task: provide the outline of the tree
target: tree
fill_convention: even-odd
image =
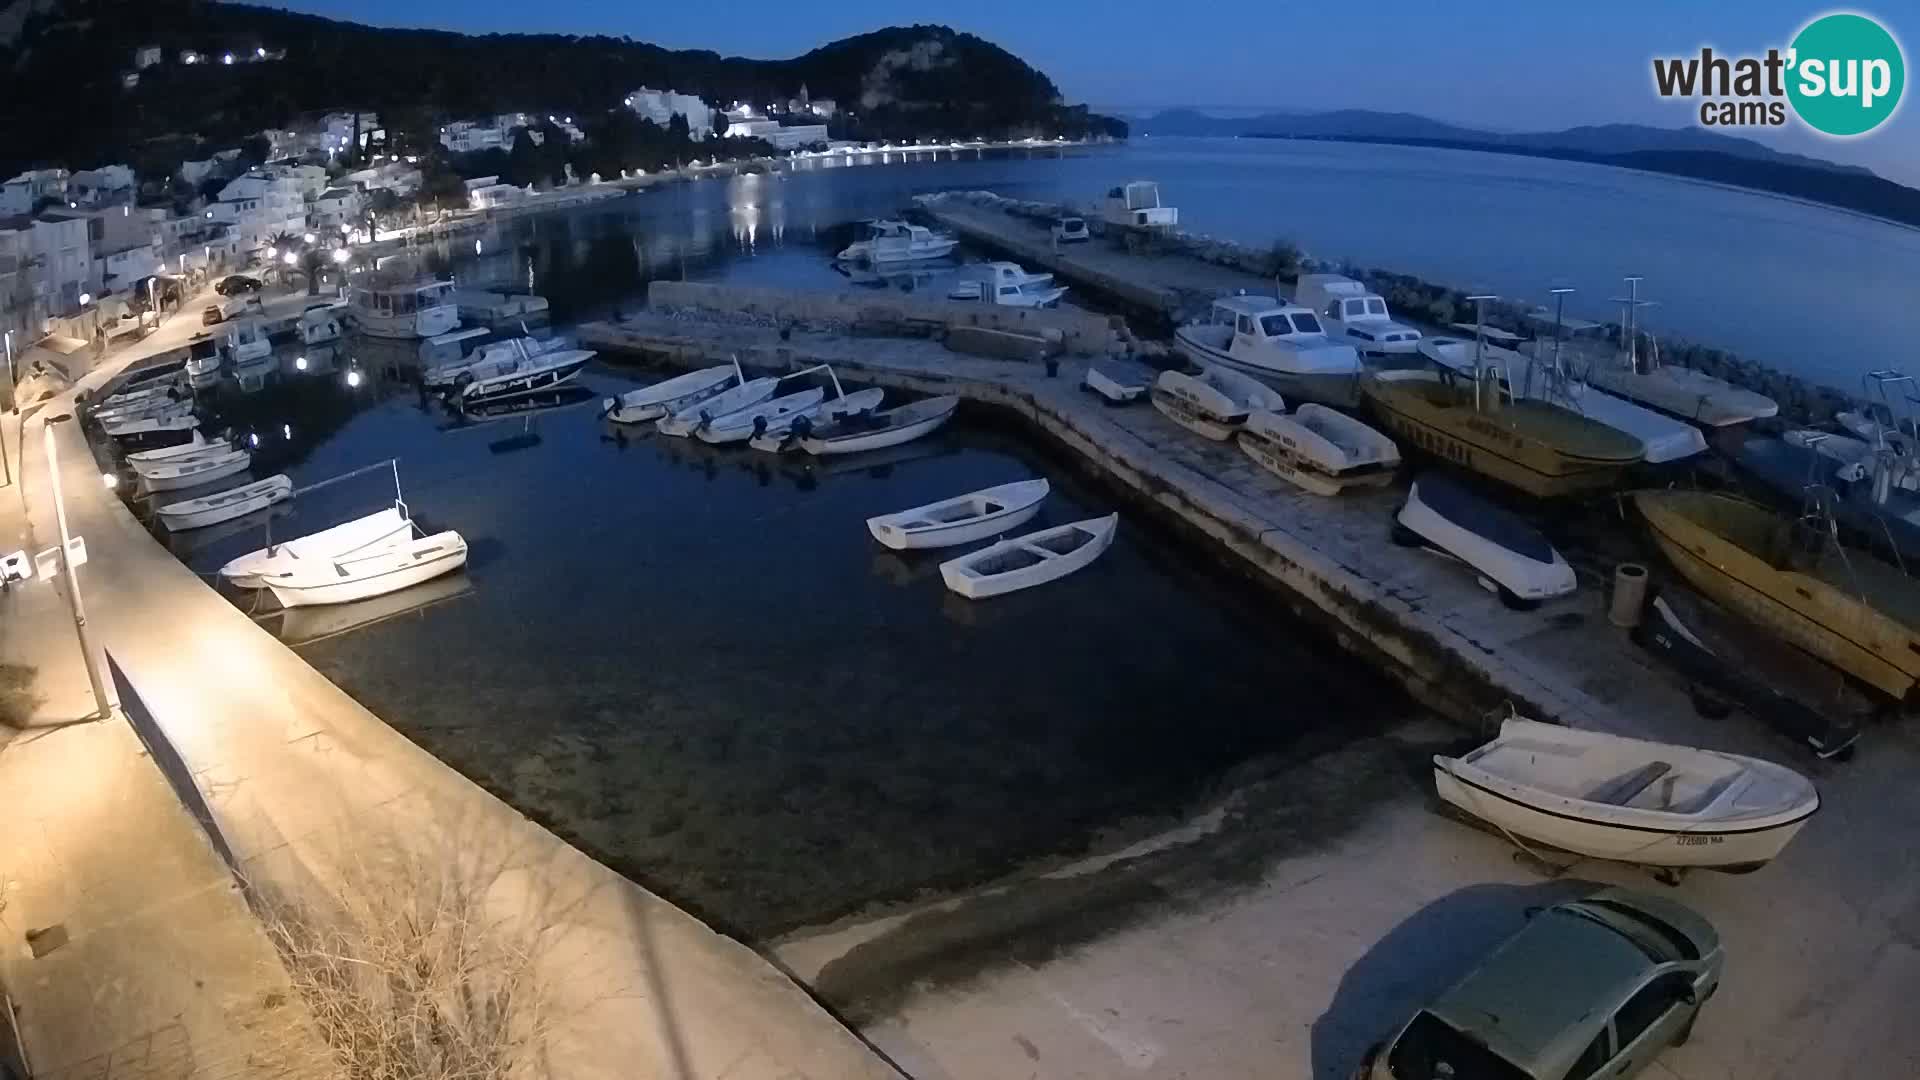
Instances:
[[[317,246],[307,247],[300,255],[299,266],[308,279],[308,296],[319,296],[319,286],[322,274],[329,268],[331,261],[331,253]]]
[[[263,164],[267,159],[271,151],[270,141],[263,135],[256,134],[240,140],[239,147],[242,158],[252,166]]]
[[[691,135],[689,122],[684,114],[674,112],[671,116],[667,125],[667,135],[676,148],[683,148],[691,145]]]
[[[303,246],[301,238],[286,232],[278,232],[269,237],[268,242],[272,250],[270,266],[272,270],[279,272],[283,283],[286,279],[284,256],[289,253],[296,252]]]
[[[513,140],[509,153],[508,167],[504,175],[509,183],[524,186],[535,183],[540,171],[539,147],[535,146],[529,128],[515,128],[513,135]]]
[[[731,121],[723,110],[714,110],[711,119],[711,128],[715,138],[724,137]]]

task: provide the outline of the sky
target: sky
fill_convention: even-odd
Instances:
[[[1678,128],[1697,123],[1696,106],[1659,99],[1652,90],[1651,57],[1696,55],[1703,44],[1720,53],[1746,55],[1786,46],[1797,29],[1832,6],[1786,0],[1741,0],[1740,4],[1629,0],[1577,4],[1478,0],[1456,5],[1394,0],[1312,5],[1272,0],[1211,0],[1188,9],[1162,0],[980,0],[936,6],[860,0],[815,4],[738,0],[716,6],[605,0],[283,0],[276,6],[376,25],[425,26],[471,32],[542,32],[622,35],[671,48],[695,48],[759,58],[788,58],[834,39],[891,25],[936,21],[995,41],[1050,76],[1068,100],[1135,113],[1179,105],[1241,110],[1366,109],[1415,112],[1452,123],[1499,130],[1549,130],[1585,124],[1635,123]],[[1865,137],[1836,141],[1797,127],[1735,131],[1780,148],[1872,168],[1889,178],[1920,185],[1920,90],[1910,87],[1896,116]],[[1902,41],[1909,69],[1920,62],[1920,7],[1907,0],[1847,8],[1878,17]]]

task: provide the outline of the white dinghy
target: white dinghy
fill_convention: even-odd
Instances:
[[[1436,791],[1443,800],[1507,833],[1578,855],[1668,869],[1706,868],[1727,872],[1751,872],[1773,859],[1820,807],[1813,782],[1789,768],[1749,757],[1573,729],[1514,717],[1504,721],[1498,738],[1460,758],[1434,756]]]
[[[1578,584],[1573,570],[1545,536],[1514,514],[1491,503],[1439,472],[1426,472],[1415,480],[1393,526],[1392,539],[1403,546],[1426,546],[1468,564],[1509,608],[1529,610],[1544,600],[1573,592]]]
[[[284,473],[209,496],[170,503],[156,508],[155,515],[171,531],[181,531],[212,525],[237,518],[280,502],[291,496],[293,489],[292,481]]]
[[[1322,405],[1308,403],[1289,416],[1265,410],[1253,410],[1236,436],[1240,448],[1253,460],[1279,476],[1312,493],[1331,497],[1350,487],[1388,484],[1401,460],[1393,440],[1364,423]]]
[[[187,452],[177,454],[157,460],[133,460],[130,456],[129,464],[136,475],[143,479],[162,478],[175,475],[174,470],[181,466],[214,458],[222,458],[235,452],[236,448],[224,442],[219,442],[202,446]]]
[[[198,427],[198,421],[189,408],[152,416],[107,423],[102,426],[106,434],[115,438],[129,438],[146,435],[189,430]]]
[[[191,487],[235,475],[250,467],[251,454],[243,450],[229,450],[217,455],[180,459],[135,469],[148,491],[153,492]]]
[[[745,441],[753,437],[755,433],[767,430],[777,425],[784,431],[796,416],[813,413],[825,400],[825,389],[816,387],[768,399],[757,404],[711,420],[697,427],[694,433],[703,441],[715,444]]]
[[[616,423],[637,424],[668,416],[721,393],[744,379],[736,363],[717,365],[694,371],[605,400],[606,417]]]
[[[1090,565],[1110,546],[1117,530],[1118,513],[1013,537],[941,564],[941,575],[949,589],[970,600],[996,596],[1056,580]]]
[[[844,454],[896,446],[930,434],[950,420],[959,402],[958,396],[946,395],[908,403],[889,409],[843,417],[830,424],[817,427],[796,423],[793,430],[802,449],[815,456]]]
[[[267,576],[289,571],[306,560],[326,560],[354,553],[389,542],[403,542],[412,539],[411,527],[400,504],[305,536],[292,539],[239,556],[222,566],[218,573],[237,587],[253,589],[264,587]]]
[[[717,419],[756,405],[772,397],[780,381],[778,377],[762,377],[743,382],[724,392],[685,408],[657,421],[655,426],[662,434],[677,437],[686,437]]]
[[[1178,371],[1163,371],[1157,377],[1151,395],[1152,404],[1170,419],[1205,438],[1217,441],[1229,440],[1254,408],[1283,413],[1286,406],[1281,395],[1249,376],[1221,367],[1202,365],[1200,374],[1193,375]]]
[[[866,523],[872,536],[881,544],[895,550],[937,548],[973,542],[991,537],[1023,524],[1037,514],[1051,487],[1045,478],[1000,485],[896,513],[869,518]]]
[[[446,531],[389,545],[324,559],[305,560],[287,569],[263,576],[263,582],[285,608],[344,603],[379,596],[452,572],[465,565],[468,552],[466,541],[456,531]]]
[[[813,410],[793,415],[777,421],[770,421],[765,428],[752,435],[748,444],[755,449],[770,452],[779,452],[793,447],[792,432],[796,422],[804,418],[814,427],[828,425],[850,416],[872,412],[880,407],[884,400],[884,389],[876,387],[841,396],[825,402]]]
[[[165,447],[131,453],[126,456],[126,461],[137,469],[142,463],[157,463],[218,450],[231,449],[225,441],[210,442],[196,429],[187,442]]]

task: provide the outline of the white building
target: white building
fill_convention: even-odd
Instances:
[[[210,204],[205,212],[209,220],[227,224],[243,253],[250,253],[268,247],[273,236],[282,233],[301,235],[307,230],[306,182],[303,178],[285,174],[281,171],[253,170],[228,182],[220,191],[218,201]]]
[[[136,49],[134,53],[134,65],[136,69],[141,70],[162,63],[164,56],[163,48],[157,45],[149,45]]]
[[[508,130],[491,121],[456,121],[440,128],[439,143],[451,153],[468,153],[491,149],[505,149],[508,145]]]
[[[766,140],[777,150],[785,151],[825,143],[829,140],[825,124],[782,126],[778,121],[767,119],[732,121],[726,131],[726,137],[758,138]]]
[[[308,224],[315,231],[337,232],[343,227],[357,223],[360,217],[363,200],[359,191],[352,187],[336,187],[324,189],[308,206]]]
[[[90,302],[96,285],[89,230],[91,215],[84,212],[61,209],[50,210],[33,222],[30,243],[31,254],[34,260],[35,294],[49,316],[75,315],[82,306],[81,297],[86,296]]]
[[[67,198],[84,206],[96,207],[113,202],[132,202],[136,178],[131,166],[116,164],[74,173],[67,180]]]
[[[420,168],[397,161],[391,161],[381,165],[348,173],[343,179],[345,183],[357,185],[364,191],[389,190],[402,197],[409,196],[418,190],[424,180]]]
[[[636,113],[662,127],[668,126],[673,115],[685,116],[692,139],[703,140],[712,134],[712,115],[714,107],[699,97],[670,90],[653,90],[643,86],[625,98],[625,104]]]
[[[65,200],[70,173],[64,169],[53,168],[27,171],[0,185],[0,216],[12,216],[30,214],[38,203],[44,199]]]

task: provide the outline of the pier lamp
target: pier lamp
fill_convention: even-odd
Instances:
[[[346,375],[345,381],[348,387],[357,389],[361,385],[362,379],[360,372],[356,369],[350,369]]]
[[[67,598],[97,711],[93,718],[103,719],[109,716],[111,711],[88,630],[78,584],[76,569],[70,557],[73,550],[63,495],[56,443],[56,425],[71,423],[74,419],[70,412],[50,418],[43,426],[44,450],[48,467],[58,529],[59,551],[58,559],[65,581]]]
[[[118,478],[116,474],[110,472],[106,472],[101,474],[103,484],[106,489],[110,491],[116,490],[118,486]]]

